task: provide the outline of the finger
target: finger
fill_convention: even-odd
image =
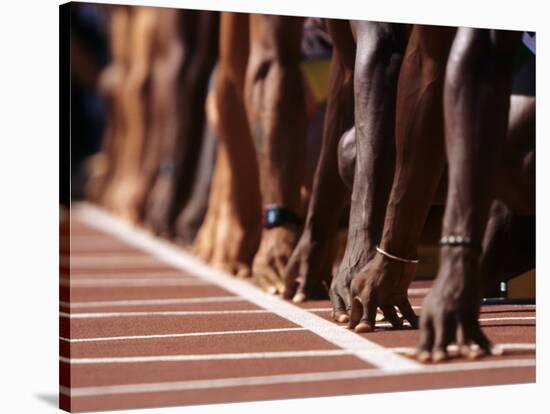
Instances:
[[[286,282],[285,283],[284,289],[282,293],[284,299],[289,300],[293,299],[296,294],[297,289],[299,285],[297,281],[293,280],[295,281],[289,282],[284,281]]]
[[[351,314],[352,303],[352,299],[357,296],[362,292],[364,287],[364,283],[358,278],[347,281],[348,280],[343,279],[338,285],[338,291],[339,295],[343,298],[347,313]]]
[[[269,280],[271,284],[271,288],[269,289],[269,293],[276,294],[280,292],[282,293],[285,287],[283,279],[283,273],[281,273],[281,265],[277,263],[277,259],[271,259],[270,265],[266,266],[265,270],[265,274]],[[282,271],[284,271],[284,266],[282,266]]]
[[[292,302],[295,303],[301,303],[306,301],[307,300],[307,296],[304,290],[304,286],[303,281],[298,281],[297,283],[297,287],[292,298]]]
[[[250,267],[247,265],[243,263],[239,262],[236,266],[236,276],[239,278],[249,278],[251,275]]]
[[[349,317],[346,311],[345,304],[342,298],[336,293],[334,289],[329,289],[329,295],[332,303],[333,309],[332,314],[333,320],[341,323],[345,323],[349,321]]]
[[[283,273],[284,275],[284,286],[283,297],[288,300],[294,297],[296,293],[299,286],[299,282],[297,280],[293,267],[291,267]]]
[[[275,274],[274,285],[276,289],[276,293],[283,293],[285,289],[285,284],[284,279],[286,263],[288,262],[286,256],[284,259],[280,258],[276,258],[275,261],[273,276]]]
[[[410,323],[411,327],[415,329],[418,328],[418,318],[411,305],[408,299],[404,299],[404,300],[400,302],[398,306],[399,310],[405,319]]]
[[[252,279],[253,283],[257,285],[258,287],[267,292],[270,289],[271,285],[269,281],[263,273],[257,273],[255,274],[254,274]]]
[[[402,328],[403,324],[401,319],[399,318],[395,309],[393,305],[380,305],[380,308],[382,311],[386,320],[391,324],[393,328],[397,329]]]
[[[276,294],[279,290],[279,288],[281,292],[284,288],[282,281],[279,277],[279,275],[275,272],[271,266],[266,266],[263,270],[262,274],[267,281],[269,285],[267,290],[269,293]]]
[[[307,296],[303,292],[299,292],[292,298],[292,302],[295,303],[302,303],[306,301],[307,300]]]
[[[355,329],[355,332],[372,332],[376,323],[376,311],[377,305],[376,298],[370,293],[362,294],[361,297],[357,296],[353,298],[351,306],[350,321],[349,327]]]
[[[482,354],[490,355],[491,353],[492,344],[483,332],[479,326],[476,327],[472,333],[472,341],[478,345],[482,351],[481,355]],[[471,351],[470,356],[472,358],[477,358],[481,354],[475,351]]]
[[[344,303],[344,308],[348,316],[351,312],[351,305],[352,307],[351,298],[351,291],[349,286],[344,286],[346,287],[342,288],[339,294],[342,298]]]
[[[431,316],[427,314],[423,314],[420,319],[420,338],[417,347],[417,359],[422,362],[427,362],[431,357],[431,350],[433,346],[434,338],[433,325],[432,321]]]
[[[437,348],[433,350],[432,355],[432,360],[434,363],[438,363],[448,359],[448,355],[446,349],[446,348]]]
[[[213,264],[213,268],[214,267],[222,271],[223,272],[233,275],[235,275],[236,271],[236,266],[232,263],[226,263],[222,262],[222,263]]]
[[[274,283],[275,290],[274,293],[277,294],[282,294],[284,291],[284,283],[282,279],[278,278],[277,278]]]
[[[208,263],[211,261],[213,249],[211,245],[210,245],[205,248],[204,244],[195,244],[192,249],[192,254],[201,260]]]
[[[358,325],[362,318],[364,309],[363,310],[363,305],[359,297],[356,296],[352,301],[351,303],[351,307],[348,328],[353,329]]]
[[[275,259],[275,267],[274,265],[275,270],[279,276],[279,279],[282,280],[285,273],[286,266],[288,262],[288,257],[285,256],[281,257],[277,256]]]
[[[460,355],[467,357],[470,354],[469,339],[468,335],[462,323],[458,323],[457,330],[457,344]]]
[[[375,330],[377,302],[373,296],[374,295],[369,295],[363,301],[363,316],[360,321],[358,325],[355,326],[355,332],[361,333],[366,332],[371,332]]]
[[[434,322],[435,333],[434,340],[434,344],[432,350],[432,361],[436,363],[447,359],[447,346],[451,339],[451,335],[448,333],[455,330],[455,325],[454,321],[444,317],[438,317]]]

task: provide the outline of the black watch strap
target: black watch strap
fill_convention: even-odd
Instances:
[[[287,225],[292,225],[300,228],[303,224],[303,220],[296,215],[292,210],[283,207],[273,206],[264,208],[262,216],[262,224],[264,228],[269,229],[276,227],[279,227]]]

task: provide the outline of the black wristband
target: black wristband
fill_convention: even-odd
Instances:
[[[276,227],[279,227],[287,225],[292,225],[300,228],[303,224],[303,220],[298,217],[292,210],[287,209],[283,207],[271,206],[273,207],[267,207],[263,210],[262,219],[262,224],[264,228],[269,229]]]

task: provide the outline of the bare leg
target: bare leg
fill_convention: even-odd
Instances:
[[[112,60],[100,76],[99,87],[107,103],[106,128],[104,134],[101,151],[90,160],[88,165],[90,177],[86,191],[89,199],[100,204],[106,204],[105,196],[109,191],[120,154],[120,148],[125,136],[124,129],[122,94],[124,82],[127,72],[128,60],[127,43],[129,38],[130,20],[129,6],[110,6],[109,11],[110,45]]]
[[[190,50],[186,73],[178,81],[180,93],[177,106],[181,121],[179,125],[175,150],[174,177],[170,200],[167,213],[167,223],[171,236],[178,235],[178,230],[175,226],[177,218],[188,201],[196,178],[199,155],[203,142],[205,122],[205,104],[211,75],[218,57],[219,35],[219,13],[207,11],[185,11],[189,15],[180,23],[184,26],[190,19],[194,19],[194,29],[189,40]]]
[[[251,39],[250,57],[247,69],[245,91],[247,112],[258,156],[260,168],[260,186],[264,208],[271,205],[276,205],[290,210],[300,217],[302,211],[300,196],[300,187],[303,182],[306,138],[306,112],[303,79],[300,67],[301,51],[300,42],[302,34],[303,19],[294,17],[259,15],[251,15],[250,21]],[[253,273],[256,282],[265,289],[275,293],[284,291],[283,277],[285,267],[296,243],[300,229],[292,224],[263,230],[261,243],[253,264]]]
[[[181,67],[183,54],[183,46],[178,35],[178,15],[180,11],[176,9],[160,8],[158,12],[158,22],[156,29],[155,57],[152,66],[151,82],[150,119],[147,132],[147,138],[141,175],[140,187],[138,197],[138,211],[140,220],[144,219],[151,207],[147,200],[152,190],[153,185],[158,178],[159,167],[167,147],[175,140],[178,121],[177,113],[172,109],[176,106],[177,92],[176,82],[178,73]]]
[[[132,22],[130,34],[129,71],[124,85],[122,98],[124,121],[124,131],[125,135],[120,150],[120,156],[117,161],[117,165],[109,195],[107,197],[107,203],[115,212],[132,221],[137,221],[137,200],[140,171],[142,160],[147,118],[146,105],[146,82],[151,73],[151,69],[157,12],[156,8],[138,7],[132,10]]]
[[[183,46],[184,55],[173,88],[177,93],[170,112],[177,118],[175,128],[170,135],[164,136],[158,168],[159,172],[149,202],[148,222],[155,232],[171,237],[176,235],[175,220],[188,199],[194,180],[198,157],[202,143],[205,114],[205,102],[208,84],[217,56],[218,32],[219,28],[218,13],[214,12],[187,10],[178,10],[176,35]]]
[[[220,210],[221,204],[227,200],[228,195],[226,192],[227,184],[224,179],[230,173],[227,169],[226,152],[225,148],[220,143],[218,147],[208,199],[208,207],[204,221],[199,229],[193,245],[193,253],[201,259],[207,262],[211,261],[214,252],[217,230],[218,232],[217,222],[220,215]]]
[[[338,223],[349,193],[338,174],[337,148],[339,140],[345,130],[353,124],[353,71],[355,56],[355,44],[348,21],[335,20],[327,23],[334,43],[334,50],[331,64],[327,105],[321,153],[315,173],[312,192],[303,233],[288,263],[285,273],[285,298],[300,302],[306,299],[326,296],[326,290],[330,283],[334,251],[332,242],[336,236]]]
[[[483,250],[481,260],[481,270],[484,297],[495,297],[500,295],[500,282],[505,281],[534,267],[534,248],[532,226],[533,221],[529,217],[535,215],[535,100],[534,96],[512,95],[510,103],[508,131],[502,157],[497,174],[496,200],[492,204],[487,225],[483,239]]]
[[[193,186],[192,193],[188,202],[179,216],[176,225],[177,230],[176,241],[184,246],[188,246],[192,244],[203,221],[208,207],[208,200],[213,176],[213,172],[215,165],[217,144],[217,140],[212,131],[211,128],[207,128],[201,149],[199,164],[197,167],[197,174]]]
[[[215,121],[208,121],[208,112],[203,128],[199,129],[204,120],[193,117],[189,122],[189,130],[191,135],[202,134],[199,159],[197,161],[196,172],[188,174],[195,178],[189,194],[182,197],[182,208],[174,225],[174,234],[177,240],[183,243],[192,243],[204,219],[208,205],[207,201],[213,175],[212,171],[215,163],[217,143]],[[209,56],[214,48],[216,62],[218,57],[220,16],[216,14],[202,19],[204,27],[200,33],[215,25],[216,29],[214,32],[216,37],[206,42],[202,47],[208,48],[209,52],[201,54],[205,57]],[[202,58],[203,63],[191,71],[197,73],[207,71],[210,76],[208,80],[204,79],[205,84],[215,78],[212,75],[213,70],[210,59]],[[191,164],[188,159],[191,155],[189,145],[185,152],[188,156],[184,159],[184,163]],[[182,169],[182,176],[185,177],[186,173]],[[184,136],[185,129],[182,129],[181,135]],[[206,108],[208,97],[204,104]],[[200,95],[202,104],[203,95]]]
[[[261,217],[258,170],[253,142],[251,137],[246,114],[243,95],[245,74],[248,58],[249,31],[248,15],[236,13],[223,13],[221,17],[220,40],[220,56],[214,93],[211,103],[215,116],[219,141],[215,175],[211,190],[212,195],[220,191],[220,200],[215,204],[210,203],[209,210],[195,242],[196,252],[203,257],[208,256],[212,264],[229,272],[243,276],[248,275],[254,254],[258,247],[261,228]],[[226,158],[228,167],[218,164]],[[224,179],[229,180],[224,184],[219,185]],[[216,213],[211,213],[210,209],[217,209]]]

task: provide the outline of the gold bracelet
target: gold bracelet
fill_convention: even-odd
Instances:
[[[376,246],[376,250],[381,254],[391,259],[406,263],[411,263],[416,264],[420,261],[417,259],[413,259],[415,260],[409,259],[401,258],[397,256],[392,255],[382,249],[378,246]]]

